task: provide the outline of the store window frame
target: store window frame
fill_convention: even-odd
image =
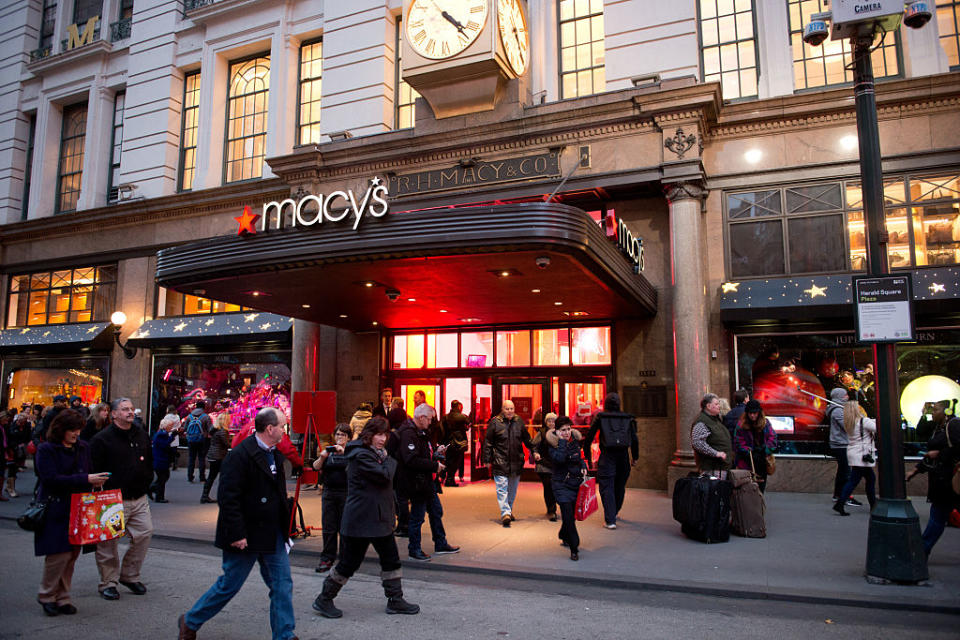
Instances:
[[[83,26],[89,18],[97,16],[101,18],[100,22],[102,22],[103,6],[103,0],[74,0],[72,16],[72,23],[78,25],[78,28]]]
[[[125,106],[125,89],[115,93],[109,165],[108,170],[107,201],[113,203],[119,201],[119,173],[121,164]]]
[[[960,70],[960,0],[936,0],[936,19],[939,29],[939,42],[947,57],[950,71]],[[945,33],[943,27],[948,24],[952,25],[950,31]],[[950,48],[943,46],[944,41],[950,41]]]
[[[578,2],[574,0],[557,0],[556,8],[557,14],[557,53],[558,75],[558,91],[561,100],[574,99],[598,94],[605,91],[606,81],[605,75],[606,63],[605,13],[602,0],[586,0],[589,6],[586,13],[578,15],[576,10]],[[604,32],[599,40],[593,39],[589,41],[591,64],[587,66],[581,67],[576,64],[576,49],[579,45],[576,40],[576,23],[581,20],[587,21],[590,25],[590,37],[593,38],[592,24],[595,18],[600,18]],[[564,77],[570,75],[577,76],[581,73],[590,71],[590,91],[582,93],[579,89],[579,80],[576,80],[577,88],[572,95],[566,95],[564,91]],[[564,25],[574,23],[574,44],[565,47],[563,37]],[[563,58],[564,49],[574,49],[574,66],[570,69],[564,69]],[[602,64],[594,64],[593,45],[599,41],[604,60]],[[569,3],[572,7],[572,17],[563,18],[563,5]],[[601,72],[601,88],[596,87],[596,72]],[[592,10],[599,4],[599,11]]]
[[[116,287],[118,282],[117,263],[106,263],[92,266],[70,267],[23,273],[14,273],[8,277],[4,325],[5,329],[18,329],[54,325],[77,324],[107,321],[114,309],[116,298]],[[74,309],[74,296],[82,294],[79,289],[90,286],[89,295],[90,301],[90,319],[70,321],[71,315],[87,309]],[[26,320],[24,324],[11,324],[10,319],[13,297],[25,295],[27,302]],[[34,294],[45,293],[45,308],[44,313],[45,323],[31,323],[29,306]],[[50,311],[50,297],[57,291],[65,288],[70,289],[67,309],[60,311]],[[111,300],[102,304],[103,309],[98,309],[96,304],[98,289],[112,287]],[[75,284],[76,273],[86,271],[93,271],[93,278],[90,283]],[[70,283],[65,285],[54,285],[54,274],[70,271]],[[68,321],[50,323],[50,315],[64,313]],[[14,279],[26,278],[28,286],[26,290],[14,286]],[[114,280],[100,280],[102,270],[111,270],[114,276]],[[40,279],[46,276],[46,286],[33,287],[33,282]],[[19,301],[17,307],[19,313]]]
[[[85,154],[85,145],[87,118],[89,114],[87,101],[65,106],[62,113],[60,144],[58,158],[57,183],[55,209],[55,214],[66,213],[76,211],[82,191],[83,181],[83,166]],[[70,181],[76,180],[76,189],[71,188],[68,192],[64,192],[64,183],[66,178]],[[67,193],[71,194],[72,207],[64,208],[64,197]],[[76,170],[65,171],[65,164],[70,161],[76,162]],[[77,125],[68,136],[68,128],[72,127],[72,122]]]
[[[6,355],[2,360],[2,387],[3,399],[0,403],[0,407],[9,409],[11,373],[18,370],[27,369],[98,369],[103,373],[102,390],[102,400],[108,403],[110,398],[111,358],[109,354],[97,355],[95,352],[89,355],[66,356],[54,355],[49,357],[40,355]]]
[[[34,155],[36,128],[36,124],[37,120],[36,113],[28,114],[28,135],[23,176],[23,186],[21,206],[21,221],[28,220],[29,210],[30,194],[32,179],[32,166]]]
[[[320,126],[321,118],[304,123],[302,119],[302,113],[305,105],[303,101],[305,85],[317,82],[322,86],[323,66],[323,37],[304,41],[300,44],[298,56],[298,69],[296,127],[297,146],[313,144],[319,144],[321,135],[318,131],[316,140],[303,138],[303,128],[307,127]],[[321,69],[320,74],[315,76],[303,77],[304,59],[303,61],[304,50],[320,44],[319,62]],[[307,103],[312,111],[314,105],[322,111],[322,90],[320,96],[312,97]],[[312,58],[308,64],[312,64],[318,61]]]
[[[186,73],[184,77],[184,87],[181,111],[181,120],[178,180],[177,191],[182,192],[192,191],[196,167],[196,158],[198,143],[199,121],[200,92],[202,77],[200,69]],[[189,132],[192,144],[187,144]]]
[[[38,50],[52,50],[53,40],[55,33],[59,1],[57,0],[44,0],[41,16],[41,22],[39,31],[38,46]]]
[[[157,286],[154,291],[154,318],[192,317],[200,315],[206,316],[234,313],[242,313],[252,311],[251,307],[240,306],[236,309],[217,311],[213,311],[215,304],[233,304],[190,294],[175,293],[181,296],[180,309],[179,313],[166,314],[165,310],[167,303],[165,287]],[[190,300],[195,300],[197,308],[202,308],[205,304],[209,304],[209,309],[190,313],[186,311]]]
[[[722,95],[725,102],[738,102],[756,99],[759,95],[760,62],[757,38],[757,31],[756,10],[754,0],[732,0],[733,13],[720,16],[719,0],[711,0],[715,8],[716,15],[708,18],[703,18],[702,2],[697,2],[698,36],[700,67],[700,75],[703,82],[720,82]],[[718,20],[728,15],[733,16],[735,30],[738,36],[733,40],[723,41],[719,39],[716,44],[704,45],[704,20]],[[736,72],[738,76],[738,85],[741,89],[735,96],[727,96],[723,91],[723,76],[725,72],[722,65],[722,48],[731,45],[736,46],[738,64],[734,68],[726,70],[726,73]],[[711,79],[707,80],[705,49],[717,49],[721,71],[715,74],[710,74]],[[739,26],[736,22],[736,15],[749,12],[752,34],[749,38],[739,38]],[[743,67],[740,58],[740,45],[749,41],[753,43],[753,67]],[[753,69],[754,75],[754,93],[744,94],[742,88],[742,74],[744,69]],[[736,6],[740,1],[744,1],[749,5],[749,9],[744,11],[737,11]]]
[[[829,89],[853,86],[853,54],[848,40],[834,41],[829,40],[818,47],[813,47],[802,40],[802,33],[805,26],[801,10],[803,5],[808,4],[811,0],[786,0],[788,39],[790,43],[794,92],[799,93],[820,91]],[[875,82],[881,82],[904,78],[903,46],[898,29],[892,33],[894,42],[887,44],[884,39],[871,53]],[[828,82],[827,75],[825,46],[836,41],[840,45],[842,67],[844,71],[844,80],[840,82]],[[819,60],[823,67],[824,83],[811,85],[807,76],[806,63],[813,60]],[[878,73],[876,69],[876,56],[879,52],[885,70],[890,62],[896,63],[896,73]],[[797,64],[802,64],[804,68],[804,83],[797,82]],[[885,51],[893,48],[893,60],[888,60]],[[819,11],[827,11],[828,7],[823,6],[823,0],[816,0],[820,3]],[[799,45],[801,58],[797,59],[795,50]],[[799,18],[800,24],[793,24],[795,16]]]
[[[267,51],[228,61],[227,96],[225,106],[225,125],[222,181],[224,185],[257,180],[261,178],[266,155],[266,143],[268,127],[271,60],[271,51]],[[258,114],[262,114],[263,128],[261,132],[241,135],[232,139],[230,134],[231,126],[231,105],[235,103],[239,105],[248,97],[252,97],[255,103],[257,94],[263,94],[264,108],[262,112],[252,111],[232,120],[238,120],[248,116],[252,117],[255,123]],[[267,64],[267,79],[265,88],[236,95],[232,95],[234,68],[255,60],[265,60]],[[245,148],[248,139],[255,146],[257,138],[262,138],[262,155],[243,155],[237,158],[231,157],[231,144],[242,141]],[[251,160],[251,176],[229,180],[231,164],[240,163],[240,176],[245,175],[241,164]],[[259,158],[259,164],[255,161]]]

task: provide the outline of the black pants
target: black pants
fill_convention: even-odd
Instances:
[[[615,524],[617,515],[621,509],[624,501],[626,483],[630,473],[629,451],[625,448],[622,449],[608,449],[600,453],[597,469],[597,478],[599,493],[604,513],[605,524]]]
[[[460,479],[462,482],[464,473],[464,451],[456,447],[448,447],[446,453],[445,486],[455,486],[455,475],[459,474]]]
[[[155,500],[161,500],[165,499],[165,485],[169,479],[170,475],[170,468],[166,468],[162,469],[154,469],[155,479],[150,489],[154,492]]]
[[[410,517],[409,498],[400,491],[395,489],[396,507],[397,505],[397,527],[404,530],[408,529]]]
[[[552,487],[552,473],[545,473],[537,472],[543,487],[543,495],[546,508],[548,514],[555,514],[557,510],[557,502]]]
[[[213,484],[219,473],[222,465],[223,460],[207,460],[209,467],[209,472],[203,486],[202,497],[209,497]]]
[[[202,440],[197,442],[188,443],[188,450],[189,454],[187,472],[188,480],[192,482],[194,477],[195,462],[199,467],[201,479],[205,477],[205,455],[203,451],[204,447],[204,443]]]
[[[171,446],[169,449],[172,469],[175,470],[178,468],[179,454],[179,446]]]
[[[833,494],[835,499],[841,496],[843,488],[850,476],[850,468],[848,463],[846,447],[834,447],[830,447],[831,456],[837,460],[838,465],[835,478]]]
[[[579,548],[580,540],[576,526],[575,511],[576,501],[569,502],[560,502],[559,507],[561,515],[562,524],[558,537],[570,547],[571,552],[577,552]]]
[[[346,536],[341,536],[341,546],[339,560],[335,568],[335,572],[346,578],[351,577],[360,566],[365,556],[368,547],[372,544],[378,555],[382,572],[388,572],[395,571],[401,568],[401,563],[398,550],[394,536],[391,534],[386,536],[377,538],[365,538]]]
[[[322,534],[323,546],[319,560],[332,562],[338,558],[338,536],[343,546],[343,538],[339,536],[339,531],[346,500],[346,489],[332,489],[324,487],[322,493]]]

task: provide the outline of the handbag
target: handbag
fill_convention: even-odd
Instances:
[[[125,533],[125,522],[121,489],[112,489],[72,494],[68,535],[69,542],[74,545],[81,545],[97,543],[118,538]]]
[[[578,521],[586,520],[590,515],[597,511],[599,506],[597,498],[596,483],[596,478],[587,477],[578,489],[575,512],[575,519]]]
[[[774,454],[771,453],[766,456],[766,461],[767,475],[773,475],[776,470],[776,462]]]
[[[17,519],[18,526],[27,531],[38,532],[42,530],[45,524],[46,516],[46,511],[48,504],[47,500],[41,501],[37,499],[37,493],[35,490],[34,499],[21,515]]]

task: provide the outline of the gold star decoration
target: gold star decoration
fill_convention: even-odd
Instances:
[[[945,292],[945,285],[938,283],[932,283],[929,287],[932,296],[939,292]]]
[[[820,287],[812,283],[810,288],[802,290],[809,295],[811,299],[819,296],[826,297],[825,295],[826,287]]]
[[[99,328],[100,327],[95,326],[91,326],[93,327],[88,328],[87,332],[88,334],[96,332]]]
[[[245,320],[245,322],[249,323],[255,321],[257,317],[260,314],[253,313],[244,316]]]
[[[21,335],[28,333],[30,330],[30,328],[25,328],[21,330]]]
[[[214,324],[215,320],[213,318],[209,318],[205,323],[204,322],[205,326],[210,326]]]
[[[259,326],[261,330],[266,330],[270,328],[271,327],[271,323],[265,323]]]
[[[174,332],[179,332],[183,330],[187,325],[187,323],[183,322],[180,323],[174,326]]]
[[[47,331],[43,333],[43,337],[48,337],[51,333],[51,331]]]
[[[727,282],[722,284],[722,291],[724,294],[732,292],[738,292],[738,288],[740,284],[739,282]]]

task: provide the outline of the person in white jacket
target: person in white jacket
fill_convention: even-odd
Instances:
[[[857,401],[848,401],[843,408],[843,424],[848,437],[847,460],[851,470],[849,477],[832,509],[842,516],[850,515],[843,507],[862,478],[866,481],[866,495],[872,510],[876,502],[875,490],[876,478],[874,471],[876,460],[875,440],[876,436],[876,421],[867,417]]]

